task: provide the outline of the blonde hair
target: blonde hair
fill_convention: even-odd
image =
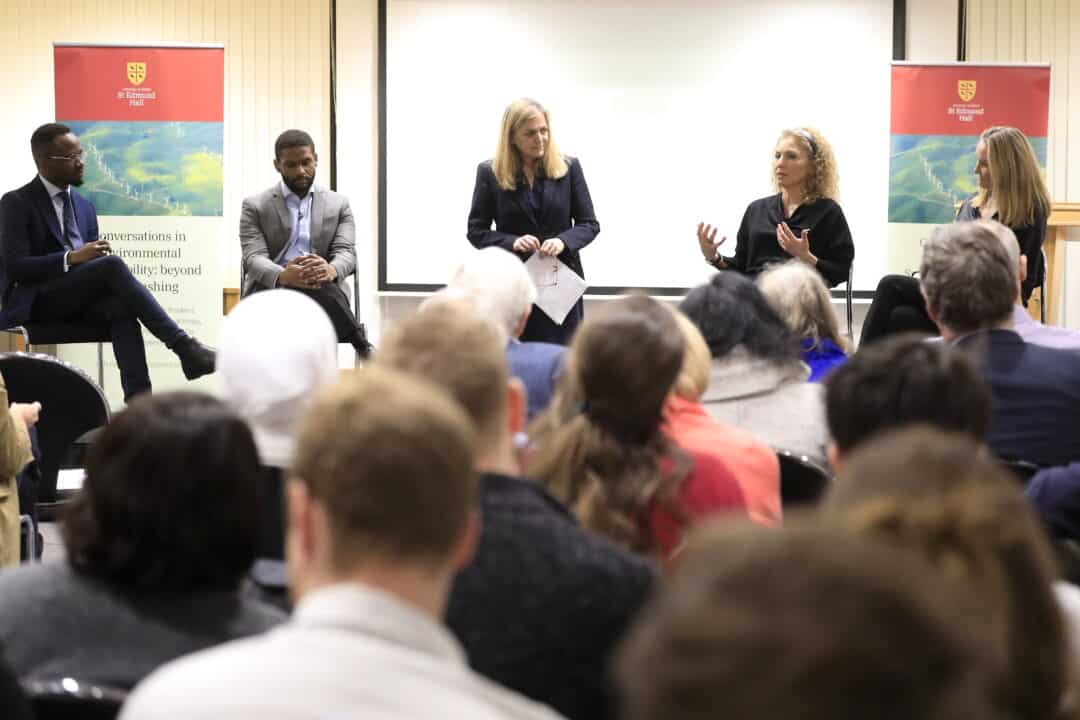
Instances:
[[[989,191],[981,187],[973,205],[982,208],[992,195],[995,202],[1000,222],[1010,227],[1017,227],[1034,224],[1037,215],[1047,215],[1050,205],[1049,195],[1031,144],[1020,130],[1006,126],[993,126],[983,132],[979,138],[986,144],[992,186]]]
[[[758,286],[770,305],[781,317],[791,330],[801,338],[811,338],[815,347],[819,346],[822,340],[830,340],[842,349],[848,350],[846,340],[840,333],[836,314],[832,306],[830,294],[819,273],[798,259],[794,259],[783,263],[771,265],[757,279]]]
[[[823,198],[836,199],[838,195],[838,173],[836,159],[830,144],[818,130],[810,127],[783,129],[776,143],[790,137],[811,158],[813,169],[806,178],[804,190],[804,201],[808,203]],[[780,192],[780,186],[774,174],[772,178],[774,191]]]
[[[549,112],[537,101],[527,98],[520,98],[510,103],[504,111],[498,144],[492,163],[492,169],[500,188],[504,190],[514,190],[522,170],[520,154],[512,142],[514,133],[526,122],[538,114],[542,114],[549,128],[549,137],[542,163],[544,176],[553,179],[563,178],[568,171],[567,163],[558,148],[550,128],[551,124]]]
[[[704,393],[708,385],[711,363],[711,355],[707,344],[699,329],[680,311],[670,307],[685,343],[682,368],[673,388],[674,393],[681,398],[693,401],[699,400]]]

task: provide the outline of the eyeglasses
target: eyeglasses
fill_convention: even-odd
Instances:
[[[49,159],[58,160],[69,162],[84,161],[86,156],[85,151],[81,151],[69,155],[55,156],[48,156]]]

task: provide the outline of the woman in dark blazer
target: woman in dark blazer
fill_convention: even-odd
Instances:
[[[576,273],[584,277],[579,251],[593,240],[600,230],[580,163],[575,159],[561,154],[551,136],[548,111],[533,99],[517,99],[504,112],[499,142],[494,159],[479,164],[468,222],[467,238],[477,248],[496,246],[514,253],[524,261],[537,252],[544,256],[556,257]],[[535,305],[520,339],[566,344],[583,317],[583,303],[579,300],[560,326]]]

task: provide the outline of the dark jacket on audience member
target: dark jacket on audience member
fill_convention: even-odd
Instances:
[[[956,340],[956,345],[972,353],[991,389],[993,413],[987,443],[997,456],[1007,459],[1027,461],[1043,467],[1062,466],[1080,460],[1080,353],[1025,343],[1013,330],[996,329],[969,334]]]
[[[172,592],[148,595],[117,591],[103,582],[75,573],[67,563],[25,566],[0,573],[0,641],[5,646],[6,658],[21,678],[52,679],[64,677],[129,689],[164,662],[226,641],[263,632],[284,620],[284,612],[242,597],[239,592],[213,591]]]
[[[614,647],[652,588],[655,569],[649,564],[580,527],[570,512],[530,479],[485,474],[481,480],[482,532],[474,560],[457,575],[448,603],[447,624],[465,647],[471,666],[478,672],[503,685],[551,706],[571,720],[601,720],[614,716],[614,708],[608,692],[609,664]]]
[[[15,673],[5,658],[3,647],[0,645],[0,707],[4,720],[30,720],[32,716],[28,701],[24,695]]]
[[[1080,461],[1064,467],[1056,467],[1043,470],[1034,475],[1025,488],[1026,495],[1050,532],[1054,537],[1071,539],[1080,541]]]

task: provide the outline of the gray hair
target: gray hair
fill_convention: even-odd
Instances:
[[[819,273],[801,260],[795,259],[771,265],[757,277],[757,284],[769,303],[799,338],[812,338],[814,345],[819,345],[821,340],[827,339],[844,349],[845,343],[839,332],[838,321],[832,305],[830,294]]]
[[[987,224],[972,222],[959,222],[937,228],[925,244],[920,271],[922,288],[929,309],[941,324],[956,333],[971,332],[996,326],[1010,317],[1016,296],[1017,264],[1013,262],[998,234]]]
[[[537,291],[523,263],[514,255],[499,248],[490,247],[472,254],[461,267],[447,286],[447,290],[471,300],[480,316],[492,320],[508,338],[512,338],[522,317],[536,300]]]
[[[995,220],[981,219],[974,222],[990,230],[999,240],[1006,252],[1013,267],[1019,272],[1019,266],[1020,250],[1019,243],[1013,231],[1007,226]]]

